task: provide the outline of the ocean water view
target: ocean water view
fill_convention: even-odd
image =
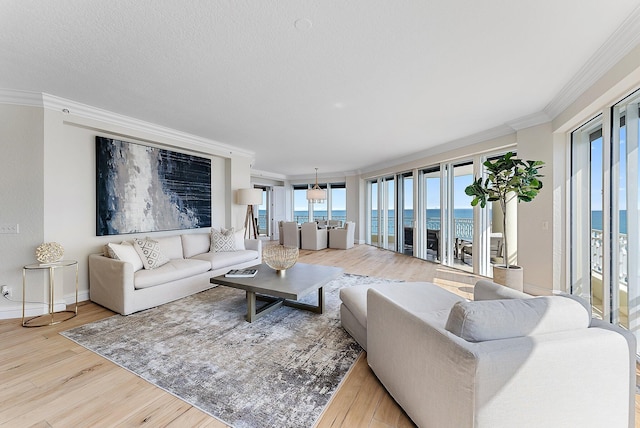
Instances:
[[[427,221],[431,228],[439,229],[439,227],[433,227],[435,224],[440,222],[440,210],[436,209],[427,209]],[[602,211],[592,211],[592,215],[591,219],[592,225],[592,229],[602,231]],[[473,209],[455,209],[454,212],[455,219],[473,219]],[[309,211],[294,211],[294,221],[301,223],[309,221]],[[627,234],[627,219],[626,210],[621,210],[619,222],[621,233]],[[414,218],[413,209],[404,210],[404,223],[407,227],[412,225]],[[394,210],[389,210],[389,214],[390,220],[388,226],[388,234],[394,234],[395,228],[395,214]],[[259,210],[259,226],[260,230],[266,230],[266,210]],[[332,219],[346,221],[346,210],[336,210],[332,212]],[[327,211],[314,211],[315,218],[320,219],[328,219]],[[372,234],[377,233],[377,221],[374,220]],[[372,210],[372,217],[377,219],[377,210]]]
[[[603,231],[603,216],[602,211],[592,211],[591,220],[591,229]],[[627,234],[627,214],[626,210],[621,210],[619,214],[619,221],[620,233]]]
[[[427,209],[427,223],[429,228],[434,229],[439,229],[440,217],[440,210],[436,209]],[[473,218],[473,209],[454,209],[455,219],[466,222]],[[309,221],[309,212],[299,210],[294,212],[294,216],[293,220],[300,224]],[[388,235],[395,235],[395,210],[392,209],[388,211],[389,220],[388,223]],[[413,225],[414,217],[414,213],[412,209],[403,210],[404,219],[403,224],[409,227]],[[331,219],[346,221],[346,210],[334,210],[331,214]],[[259,226],[260,230],[266,230],[266,210],[259,210]],[[377,234],[378,230],[377,209],[370,212],[373,219],[372,224],[372,234]],[[326,210],[319,211],[317,209],[314,213],[314,219],[328,219],[328,215]],[[465,233],[465,238],[470,239],[472,238]]]

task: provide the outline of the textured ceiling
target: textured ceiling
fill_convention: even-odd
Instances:
[[[44,92],[256,152],[255,169],[291,176],[313,174],[315,166],[323,173],[359,170],[488,130],[543,111],[639,6],[639,0],[540,0],[527,2],[508,0],[396,0],[310,1],[298,0],[208,1],[0,0],[0,88]]]

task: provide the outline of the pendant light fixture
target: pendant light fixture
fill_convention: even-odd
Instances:
[[[324,203],[327,198],[327,194],[325,189],[321,189],[318,184],[317,174],[318,168],[315,168],[316,173],[316,177],[315,184],[312,189],[308,189],[306,199],[312,203]]]

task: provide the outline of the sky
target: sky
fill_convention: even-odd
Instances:
[[[332,209],[335,211],[346,211],[346,188],[337,188],[331,190],[332,204]],[[306,190],[296,190],[294,193],[294,211],[308,211],[308,202],[306,198]],[[327,202],[320,204],[314,204],[314,210],[327,211]]]

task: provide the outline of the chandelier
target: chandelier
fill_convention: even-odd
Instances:
[[[320,188],[318,184],[317,174],[318,168],[315,168],[316,174],[315,172],[316,177],[315,184],[312,189],[308,189],[306,197],[309,202],[313,203],[324,203],[327,198],[326,190]]]

